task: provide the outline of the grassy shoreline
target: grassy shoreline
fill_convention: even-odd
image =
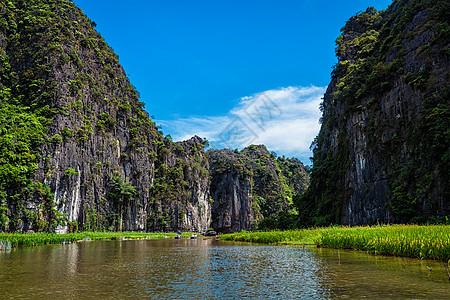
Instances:
[[[49,244],[68,243],[85,241],[116,240],[135,239],[133,240],[142,239],[155,239],[174,238],[177,233],[160,233],[138,232],[82,232],[78,233],[59,234],[51,233],[0,233],[0,252],[1,250],[1,242],[9,241],[12,248],[18,247],[44,245]],[[184,233],[182,238],[189,238],[192,233]]]
[[[450,225],[432,225],[428,226],[408,225],[382,225],[380,226],[350,227],[339,226],[286,231],[256,232],[244,232],[221,235],[221,240],[228,241],[237,241],[270,244],[287,245],[316,245],[322,247],[351,249],[367,251],[376,255],[388,255],[437,260],[449,262],[450,258]],[[27,234],[17,233],[0,233],[0,248],[5,249],[5,241],[10,242],[10,247],[17,247],[76,242],[81,241],[113,240],[130,239],[155,239],[174,238],[177,233],[105,232],[81,232],[66,234],[38,233]],[[191,233],[184,233],[183,237],[188,238]]]
[[[221,240],[230,241],[238,241],[271,244],[289,244],[294,245],[313,244],[322,247],[352,249],[357,250],[367,251],[377,255],[390,255],[426,259],[441,260],[447,262],[450,260],[450,225],[431,225],[427,226],[409,225],[382,225],[380,226],[350,227],[344,227],[340,226],[287,231],[259,232],[245,232],[221,235]]]

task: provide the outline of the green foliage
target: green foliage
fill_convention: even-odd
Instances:
[[[18,186],[28,185],[30,181],[28,179],[31,174],[37,169],[38,155],[37,147],[43,142],[44,129],[42,118],[32,113],[27,109],[12,105],[7,104],[8,99],[3,99],[0,103],[0,179],[1,190],[4,190],[6,184],[10,185],[14,184]]]
[[[64,171],[65,175],[69,176],[74,175],[78,175],[78,172],[74,170],[75,169],[69,167],[69,168]]]
[[[155,173],[156,173],[155,184],[151,187],[152,196],[156,199],[164,199],[170,201],[176,201],[179,199],[181,191],[182,192],[186,186],[184,179],[184,173],[182,167],[174,167],[169,169],[165,164],[161,164]]]
[[[0,203],[0,228],[4,228],[7,227],[7,226],[10,221],[10,220],[8,217],[8,209],[6,203]]]
[[[83,225],[83,230],[86,231],[105,231],[106,228],[105,225],[108,222],[104,222],[104,216],[98,213],[96,209],[91,207],[85,207],[84,211],[85,215],[85,221]],[[78,230],[78,223],[75,223],[76,227],[71,229],[74,230]]]
[[[266,231],[273,230],[291,230],[295,229],[299,227],[298,220],[298,214],[294,211],[281,211],[276,218],[263,218],[257,225],[258,230]]]
[[[80,113],[83,108],[83,104],[81,100],[76,100],[78,101],[73,101],[68,103],[65,105],[60,109],[63,114],[67,116],[74,112],[72,111],[77,111],[77,113]]]
[[[136,194],[136,187],[132,185],[127,179],[124,179],[117,174],[111,179],[110,185],[110,192],[108,197],[115,205],[118,209],[119,213],[117,217],[118,217],[117,223],[118,223],[117,229],[120,231],[122,230],[123,220],[123,213],[126,208],[129,204],[135,200]]]
[[[299,214],[299,220],[301,227],[314,225],[321,226],[327,226],[340,223],[340,211],[343,204],[343,200],[348,196],[349,191],[346,190],[344,182],[347,169],[350,165],[349,156],[349,140],[344,134],[338,135],[338,142],[337,153],[334,153],[330,150],[324,153],[321,149],[323,142],[319,135],[317,147],[314,150],[314,165],[311,176],[315,179],[313,183],[313,187],[309,189],[301,196],[294,198],[294,203]],[[314,204],[315,196],[321,200]]]
[[[89,136],[93,134],[94,132],[91,123],[89,119],[85,117],[82,125],[78,130],[77,132],[78,142],[85,142],[88,140]]]
[[[45,132],[45,126],[48,122],[47,118],[42,116],[43,110],[39,109],[32,111],[29,107],[18,105],[19,96],[15,96],[10,89],[0,84],[0,204],[0,229],[7,230],[14,230],[20,226],[24,220],[34,223],[36,226],[40,220],[36,218],[33,219],[31,215],[26,216],[25,202],[33,199],[38,202],[42,201],[44,205],[50,201],[47,191],[41,188],[41,185],[32,180],[33,175],[37,169],[40,158],[39,151],[39,147],[43,143]],[[42,224],[41,229],[51,230],[54,228],[53,223],[47,223],[54,221],[50,220],[45,224]],[[46,210],[51,218],[55,216],[51,212],[52,207],[46,206]]]
[[[106,129],[110,130],[115,128],[116,124],[116,120],[107,112],[105,112],[98,115],[97,127],[101,129]]]
[[[406,191],[405,186],[397,186],[392,190],[393,196],[390,205],[392,212],[396,217],[396,221],[400,223],[410,221],[415,216],[416,216],[418,211],[420,211],[418,206],[417,199],[414,199],[412,195]]]
[[[309,175],[305,169],[303,165],[298,159],[294,158],[290,158],[286,159],[284,156],[276,158],[277,165],[280,169],[283,176],[285,177],[288,187],[293,195],[301,195],[306,190],[309,185]]]
[[[433,107],[427,108],[424,114],[424,122],[423,126],[427,134],[429,150],[428,154],[432,160],[437,161],[437,168],[445,183],[450,181],[448,170],[450,169],[450,106],[443,103],[440,103]]]
[[[440,102],[439,99],[434,98],[427,100],[424,105],[426,108],[422,113],[417,133],[413,137],[413,141],[415,145],[420,145],[420,147],[412,147],[410,151],[411,160],[407,163],[402,165],[396,165],[393,173],[390,179],[392,191],[388,207],[391,210],[396,222],[407,223],[424,223],[434,218],[437,220],[440,216],[425,216],[422,207],[426,205],[426,209],[430,211],[436,211],[438,204],[435,196],[432,191],[436,186],[437,178],[443,182],[450,182],[450,177],[448,171],[450,167],[450,110],[448,106]],[[448,185],[444,185],[441,190],[443,199],[450,197],[450,189]],[[433,163],[434,168],[430,168],[430,163]]]
[[[74,135],[73,130],[70,129],[66,127],[64,127],[61,133],[63,138],[63,140],[67,140],[73,137]]]
[[[67,221],[68,231],[70,233],[77,233],[79,229],[78,222],[76,221],[69,221],[68,223]]]
[[[40,201],[43,212],[42,216],[37,215],[34,223],[36,228],[36,224],[40,221],[43,226],[41,226],[42,231],[49,232],[54,232],[59,225],[63,226],[67,224],[63,215],[57,211],[56,207],[56,203],[54,201],[54,195],[50,192],[50,188],[48,186],[38,182],[34,186],[34,193]]]
[[[110,186],[110,192],[109,196],[116,204],[121,205],[125,203],[128,203],[134,200],[134,198],[136,195],[136,188],[126,179],[121,178],[121,177],[117,175],[116,174],[111,181]]]
[[[83,86],[83,82],[79,79],[75,79],[68,82],[69,88],[72,93],[72,95],[76,95],[80,90]]]
[[[56,134],[52,136],[52,142],[55,143],[61,143],[63,140],[62,136],[58,134]]]
[[[204,147],[204,148],[208,148],[210,145],[209,141],[205,138],[204,138],[202,143]]]

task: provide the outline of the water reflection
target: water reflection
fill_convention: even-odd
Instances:
[[[439,263],[416,260],[376,257],[362,253],[324,249],[303,249],[299,247],[284,247],[223,243],[213,240],[170,240],[155,241],[116,241],[47,246],[19,249],[10,253],[0,253],[0,290],[3,298],[40,299],[106,298],[205,299],[232,299],[249,298],[272,299],[324,299],[342,297],[392,298],[396,297],[417,298],[426,297],[443,298],[450,293],[448,279],[438,272],[445,270]]]
[[[301,295],[315,297],[326,296],[327,292],[322,286],[326,279],[318,275],[324,267],[313,253],[300,251],[299,248],[289,247],[280,247],[218,244],[210,240],[205,242],[191,241],[180,241],[168,251],[167,255],[150,256],[135,267],[142,270],[136,281],[136,286],[144,286],[141,296],[156,295],[167,297],[181,298],[186,296],[196,298],[237,298],[257,296],[267,298],[278,298],[282,295],[294,297]],[[167,248],[163,244],[163,249]]]
[[[319,254],[321,258],[327,261],[330,278],[330,288],[334,297],[347,298],[353,298],[361,294],[370,299],[449,299],[450,291],[450,283],[443,263],[434,261],[396,257],[374,256],[361,252],[347,250],[325,249],[310,249]]]

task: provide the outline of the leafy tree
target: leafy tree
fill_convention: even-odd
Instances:
[[[136,192],[136,188],[127,180],[129,179],[124,179],[118,175],[113,177],[113,178],[110,184],[110,192],[109,197],[119,209],[119,221],[118,219],[119,225],[118,230],[121,231],[123,222],[123,212],[125,207],[131,202],[135,200]]]

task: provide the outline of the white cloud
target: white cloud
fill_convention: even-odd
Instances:
[[[309,147],[320,128],[319,119],[321,115],[319,105],[325,91],[325,87],[309,86],[311,87],[289,87],[265,91],[251,96],[243,96],[238,104],[226,114],[221,116],[211,116],[191,117],[169,121],[157,120],[157,124],[162,124],[164,133],[170,133],[175,140],[185,140],[195,135],[208,139],[212,148],[237,148],[241,149],[251,144],[265,144],[270,151],[275,151],[279,155],[294,156],[299,158],[308,165],[311,154]]]

